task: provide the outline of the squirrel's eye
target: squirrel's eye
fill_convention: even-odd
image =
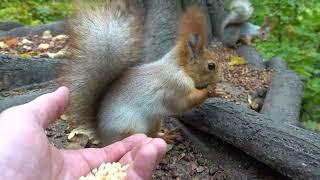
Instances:
[[[209,63],[208,66],[209,71],[210,70],[214,70],[216,66],[215,63]]]

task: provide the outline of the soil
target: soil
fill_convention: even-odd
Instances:
[[[157,167],[152,179],[218,179],[230,179],[227,173],[222,168],[205,158],[198,148],[189,140],[187,135],[182,133],[180,138],[175,143]],[[219,42],[213,42],[214,46],[210,49],[218,54],[216,59],[221,65],[223,73],[223,82],[216,85],[224,90],[224,94],[218,96],[219,97],[238,104],[242,103],[248,105],[247,98],[249,92],[261,87],[268,88],[270,77],[272,72],[268,70],[254,69],[246,65],[232,66],[228,65],[228,63],[232,57],[237,56],[236,52],[231,49],[223,48]],[[46,35],[12,39],[3,41],[0,41],[0,46],[1,44],[0,51],[1,54],[12,54],[25,57],[27,56],[36,57],[51,56],[47,53],[54,53],[54,55],[65,48],[67,41],[67,37],[61,36],[62,38],[54,40],[54,37]],[[67,147],[69,142],[68,141],[67,136],[70,131],[69,125],[65,120],[59,119],[46,130],[47,135],[51,143],[55,146],[60,149]],[[30,91],[30,88],[22,88],[22,91],[16,90],[8,92],[0,92],[2,95],[9,96],[23,93],[25,91]],[[165,121],[163,130],[170,128],[171,126],[170,122]],[[39,48],[40,44],[47,44],[46,48],[43,49]],[[25,39],[30,40],[27,44]],[[211,96],[217,96],[214,94]],[[88,146],[86,143],[84,146]]]

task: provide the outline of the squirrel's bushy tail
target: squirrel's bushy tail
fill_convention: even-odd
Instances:
[[[94,3],[77,5],[78,9],[74,15],[67,21],[66,26],[69,37],[69,47],[70,61],[63,71],[61,84],[65,85],[71,89],[71,102],[67,112],[70,119],[78,123],[94,122],[100,98],[110,83],[129,67],[135,64],[141,58],[142,30],[141,18],[136,15],[136,12],[131,11],[128,5],[129,0],[105,0],[103,3],[95,1]]]
[[[237,24],[241,24],[247,22],[250,17],[252,16],[253,12],[254,11],[251,3],[250,0],[232,0],[230,3],[230,8],[229,6],[230,12],[227,16],[223,21],[221,26],[221,30],[224,30],[228,25]]]

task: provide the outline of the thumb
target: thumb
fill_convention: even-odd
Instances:
[[[24,105],[22,105],[26,111],[31,111],[36,118],[34,119],[44,128],[46,128],[64,112],[68,105],[69,101],[69,89],[65,87],[61,87],[56,90],[56,91],[51,93],[45,94],[28,103]]]

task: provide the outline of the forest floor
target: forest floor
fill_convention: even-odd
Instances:
[[[248,94],[259,88],[267,88],[270,80],[271,71],[255,69],[248,67],[245,60],[237,56],[234,50],[230,49],[224,48],[217,42],[213,42],[210,50],[216,54],[212,59],[220,64],[223,72],[222,82],[216,86],[224,90],[224,94],[219,97],[238,104],[244,104],[248,106]],[[223,169],[204,157],[198,148],[188,138],[186,134],[181,133],[181,137],[177,139],[175,143],[157,167],[152,179],[218,179],[230,179],[228,175]],[[36,36],[16,38],[0,41],[0,54],[9,54],[27,58],[36,57],[63,58],[66,54],[65,48],[67,44],[67,36],[63,35],[52,37],[49,31],[40,36]],[[51,143],[58,148],[65,148],[69,145],[68,135],[71,131],[68,124],[65,120],[59,119],[46,130],[47,135]],[[163,130],[172,128],[172,124],[169,120],[165,120]],[[86,147],[93,147],[86,141],[79,146]],[[12,95],[20,94],[25,92],[11,91]],[[7,93],[6,96],[11,95]],[[212,96],[216,96],[214,93]]]

